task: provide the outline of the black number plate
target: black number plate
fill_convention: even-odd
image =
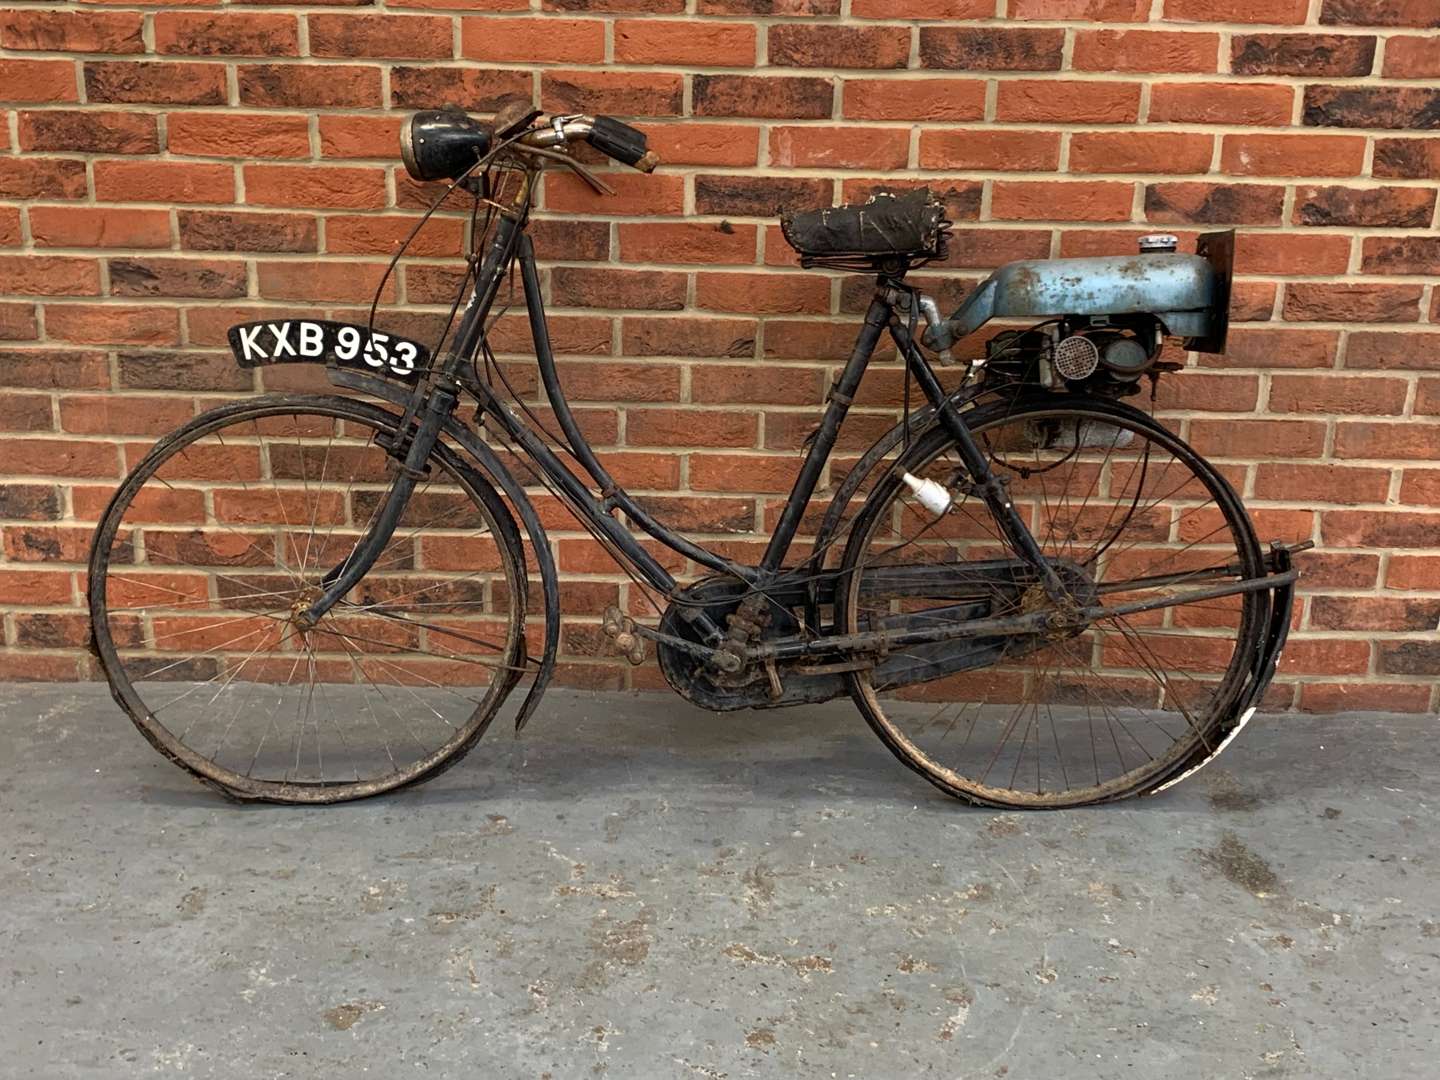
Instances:
[[[246,323],[232,327],[228,332],[229,344],[239,366],[249,368],[279,363],[323,363],[346,367],[414,383],[427,366],[430,354],[424,345],[406,338],[371,330],[365,326],[326,320],[292,319]]]

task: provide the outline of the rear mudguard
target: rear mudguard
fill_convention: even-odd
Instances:
[[[540,571],[545,622],[544,646],[534,680],[516,717],[516,731],[521,731],[533,713],[553,676],[558,649],[560,622],[558,575],[546,533],[532,504],[522,487],[491,448],[472,431],[452,417],[443,432],[471,455],[485,478],[492,482],[513,505],[531,542]],[[412,388],[349,369],[330,367],[326,369],[331,381],[339,386],[379,398],[403,408],[409,404],[414,392]]]

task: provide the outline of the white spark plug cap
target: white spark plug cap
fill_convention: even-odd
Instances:
[[[925,509],[936,515],[941,515],[947,512],[953,504],[953,498],[944,486],[931,479],[920,479],[905,471],[902,475],[903,481]]]

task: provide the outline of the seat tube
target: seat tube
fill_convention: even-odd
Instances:
[[[840,427],[857,391],[866,367],[889,320],[891,306],[878,289],[866,313],[865,319],[847,363],[829,392],[827,409],[760,564],[762,574],[771,575],[781,567],[838,436]]]

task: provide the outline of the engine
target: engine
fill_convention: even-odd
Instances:
[[[1117,398],[1137,393],[1142,375],[1155,369],[1166,328],[1156,317],[1144,313],[1107,316],[1067,316],[1025,329],[1000,331],[986,343],[985,383],[993,389],[1008,384],[1031,384],[1050,390],[1068,389]]]

